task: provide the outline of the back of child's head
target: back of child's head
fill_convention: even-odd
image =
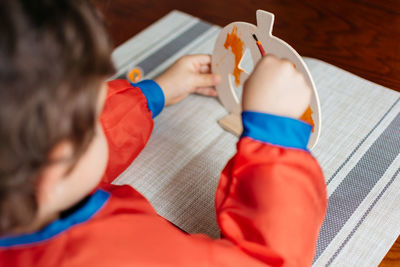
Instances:
[[[28,225],[34,218],[38,208],[36,196],[38,180],[44,167],[50,165],[49,153],[59,142],[67,140],[73,142],[75,150],[71,162],[75,162],[85,150],[94,134],[97,97],[101,83],[105,77],[114,71],[110,59],[110,45],[102,24],[95,11],[88,2],[76,0],[1,0],[0,5],[0,175],[0,236],[8,233],[14,228]]]

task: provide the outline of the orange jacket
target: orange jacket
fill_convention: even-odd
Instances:
[[[237,153],[228,163],[222,173],[215,200],[217,218],[222,238],[215,240],[201,234],[190,235],[182,232],[157,214],[148,201],[131,186],[117,186],[109,184],[135,159],[145,145],[151,133],[153,125],[152,117],[162,110],[164,100],[160,89],[153,81],[146,81],[133,87],[122,79],[109,82],[109,92],[101,118],[109,144],[109,163],[100,189],[86,199],[60,219],[38,232],[25,235],[0,238],[0,266],[97,266],[292,266],[308,266],[312,263],[317,238],[326,210],[326,191],[322,172],[317,162],[305,148],[311,130],[309,126],[297,120],[253,112],[243,112],[244,133],[237,145]]]

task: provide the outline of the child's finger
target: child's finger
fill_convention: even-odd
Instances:
[[[199,72],[204,74],[206,73],[210,73],[211,68],[210,64],[204,64],[206,65],[201,65],[199,71]]]
[[[219,95],[218,94],[216,90],[214,89],[216,88],[210,87],[200,87],[195,90],[195,93],[202,95],[215,97]]]
[[[197,63],[201,65],[211,64],[211,55],[205,54],[199,54],[195,55],[190,55],[192,61]]]
[[[208,87],[217,85],[220,81],[220,76],[215,74],[197,74],[195,80],[195,87]]]

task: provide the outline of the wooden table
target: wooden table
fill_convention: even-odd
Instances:
[[[91,0],[103,12],[108,29],[116,46],[122,43],[174,9],[177,9],[218,25],[224,26],[233,21],[244,21],[256,24],[255,13],[256,9],[263,9],[275,13],[274,35],[286,41],[291,45],[303,56],[313,57],[330,63],[364,78],[400,92],[400,0],[338,0],[334,1],[312,0],[307,1],[285,0],[199,0],[195,1],[181,0]],[[400,266],[400,236],[382,261],[381,266]]]

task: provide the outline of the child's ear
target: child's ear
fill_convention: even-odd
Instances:
[[[40,175],[38,184],[37,189],[37,195],[36,195],[39,207],[45,205],[45,206],[56,204],[62,195],[64,190],[65,179],[64,179],[70,166],[70,160],[66,160],[72,157],[73,151],[73,144],[69,141],[61,141],[50,151],[49,158],[50,162],[54,162],[44,168]]]

